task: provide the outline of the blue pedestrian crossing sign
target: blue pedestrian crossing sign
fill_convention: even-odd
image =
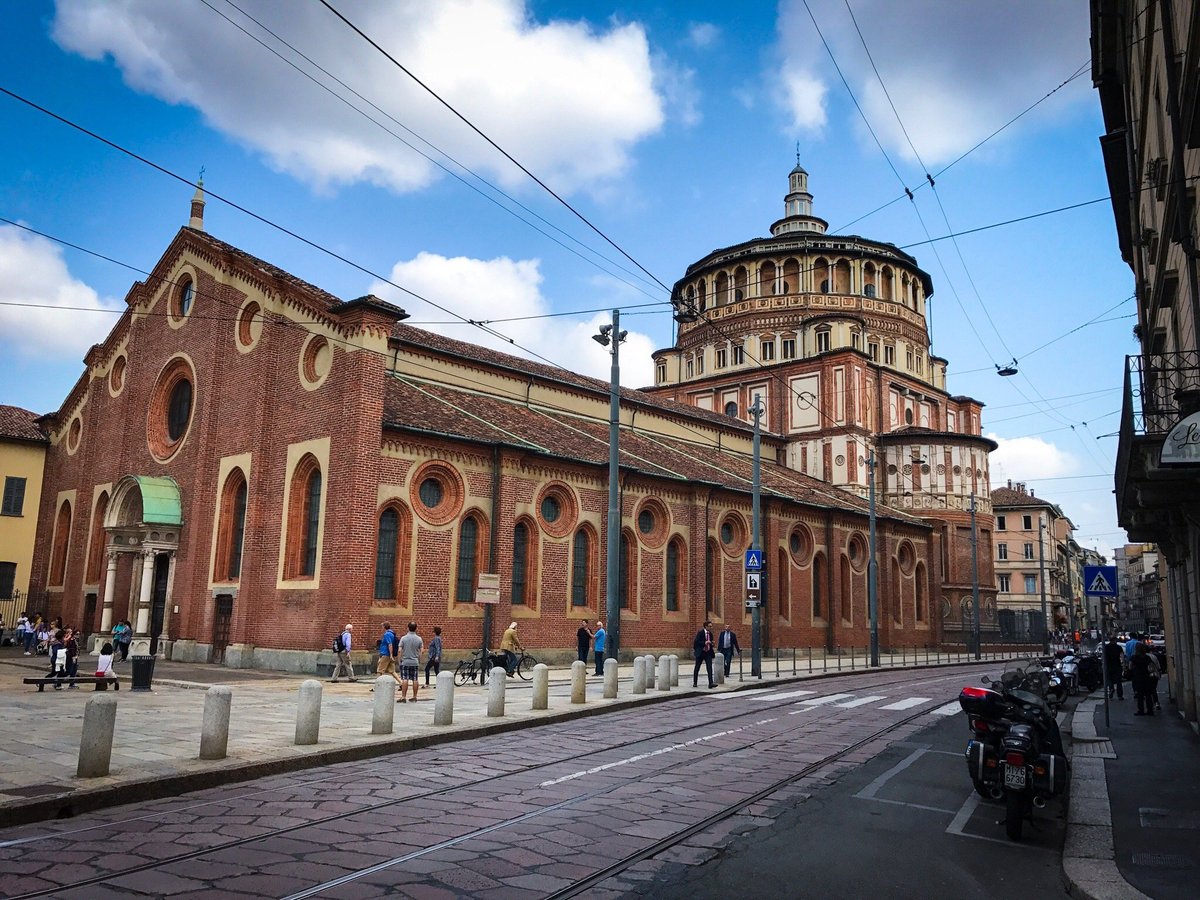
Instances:
[[[763,566],[763,551],[758,549],[745,550],[745,564],[744,566],[746,571],[760,571]]]
[[[1117,597],[1117,568],[1113,566],[1084,566],[1084,593],[1089,596]]]

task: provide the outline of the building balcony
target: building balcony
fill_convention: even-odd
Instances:
[[[1200,351],[1127,356],[1115,478],[1115,490],[1119,524],[1126,529],[1131,541],[1169,543],[1171,521],[1183,508],[1200,502],[1200,482],[1195,466],[1162,465],[1161,453],[1168,434],[1182,418],[1200,410]]]

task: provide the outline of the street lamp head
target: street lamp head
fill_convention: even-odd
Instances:
[[[600,334],[594,335],[593,334],[592,339],[602,346],[607,347],[611,344],[609,335],[605,333]]]
[[[628,332],[625,330],[621,330],[616,340],[620,343],[623,343],[626,339]]]

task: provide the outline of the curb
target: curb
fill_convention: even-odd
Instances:
[[[1094,711],[1100,700],[1090,696],[1077,705],[1072,719],[1071,762],[1072,770],[1071,783],[1067,798],[1067,829],[1062,861],[1063,876],[1069,894],[1080,900],[1152,900],[1148,896],[1133,887],[1120,872],[1116,863],[1110,805],[1104,759],[1115,758],[1110,744],[1106,753],[1103,745],[1109,741],[1098,736],[1094,725]],[[1100,749],[1100,753],[1080,757],[1076,744]]]

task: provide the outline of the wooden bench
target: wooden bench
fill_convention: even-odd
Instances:
[[[27,685],[36,684],[39,692],[43,692],[46,685],[94,684],[96,691],[107,690],[107,685],[111,684],[115,690],[120,690],[120,682],[114,677],[89,675],[91,676],[78,676],[57,678],[52,676],[34,677],[23,678],[23,683]]]

